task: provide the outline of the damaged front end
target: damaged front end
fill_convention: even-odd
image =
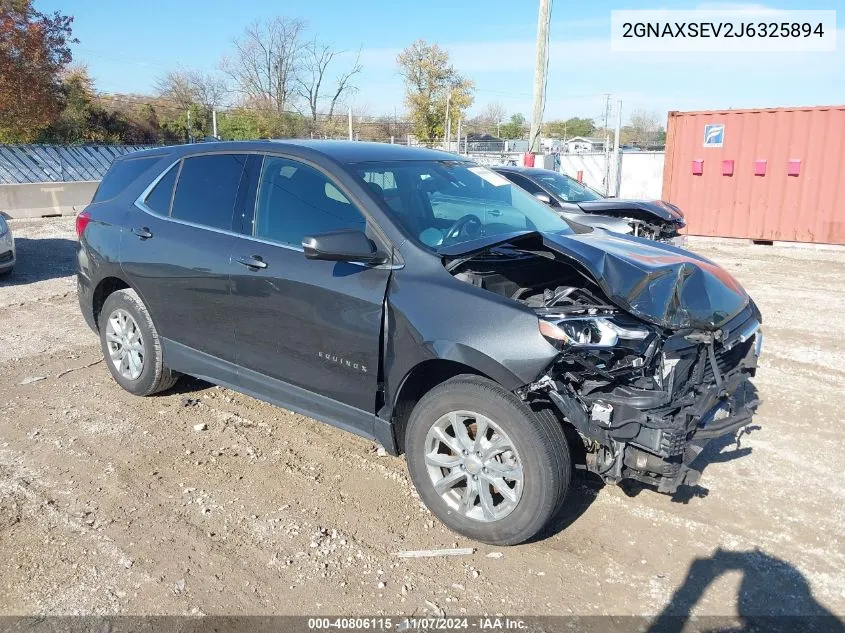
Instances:
[[[667,333],[643,324],[588,296],[584,290],[557,288],[537,311],[542,322],[552,325],[540,329],[561,348],[561,354],[542,380],[522,389],[520,395],[527,400],[549,400],[582,437],[587,451],[587,469],[614,483],[627,478],[653,485],[661,492],[672,493],[681,485],[695,485],[700,474],[690,466],[709,440],[732,433],[749,424],[759,401],[749,379],[754,375],[762,341],[759,315],[752,303],[719,331],[685,330]]]
[[[672,251],[638,252],[639,244],[626,251],[615,237],[611,243],[585,248],[581,237],[545,239],[542,245],[515,241],[509,258],[503,248],[495,258],[464,259],[453,273],[458,279],[517,300],[537,313],[540,333],[560,351],[541,378],[516,391],[518,396],[536,408],[552,406],[579,434],[586,450],[586,467],[609,483],[631,478],[654,486],[661,492],[672,493],[681,485],[694,485],[701,474],[690,465],[710,440],[733,433],[749,424],[759,402],[750,378],[754,376],[762,344],[761,317],[757,307],[728,274],[709,261]]]

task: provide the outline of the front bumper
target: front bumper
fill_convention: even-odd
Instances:
[[[561,381],[548,393],[552,402],[581,435],[587,449],[587,468],[611,484],[624,479],[633,479],[655,486],[660,492],[673,493],[679,486],[696,484],[700,474],[691,464],[711,440],[731,435],[751,422],[759,401],[750,379],[755,373],[762,340],[758,316],[748,309],[722,330],[725,335],[721,340],[693,340],[679,335],[667,341],[662,352],[661,367],[663,371],[660,388],[654,389],[633,387],[629,384],[612,384],[579,392]]]

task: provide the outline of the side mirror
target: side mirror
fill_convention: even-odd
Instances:
[[[551,205],[552,201],[550,196],[547,193],[539,192],[533,195],[537,200],[547,205]]]
[[[376,265],[385,263],[388,259],[386,254],[377,250],[376,246],[362,231],[354,230],[339,230],[311,236],[304,236],[302,244],[306,258],[318,260],[333,261],[358,262]]]

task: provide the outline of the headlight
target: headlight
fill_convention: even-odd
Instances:
[[[614,322],[611,318],[590,316],[580,317],[546,319],[542,318],[538,321],[541,334],[550,339],[575,347],[600,347],[604,348],[616,346],[620,339],[627,340],[643,340],[649,336],[649,330],[634,326],[624,326]]]
[[[0,214],[0,236],[1,236],[5,235],[8,231],[8,226],[6,222],[4,217]]]

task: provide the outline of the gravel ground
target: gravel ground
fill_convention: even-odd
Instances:
[[[73,219],[11,221],[18,243],[19,267],[0,287],[0,614],[449,614],[638,614],[683,613],[727,615],[845,613],[845,434],[839,401],[845,391],[845,343],[838,329],[845,311],[845,253],[834,251],[695,242],[694,248],[724,265],[746,285],[764,313],[766,344],[756,384],[764,401],[752,432],[739,448],[724,441],[706,450],[701,487],[672,497],[634,488],[606,487],[583,476],[576,477],[565,514],[541,540],[519,547],[498,549],[471,542],[447,531],[422,507],[411,486],[403,459],[380,455],[372,443],[242,395],[188,379],[163,396],[140,399],[121,391],[100,361],[99,343],[78,312],[73,275]],[[399,559],[395,551],[456,546],[477,548],[472,556],[430,559]]]

